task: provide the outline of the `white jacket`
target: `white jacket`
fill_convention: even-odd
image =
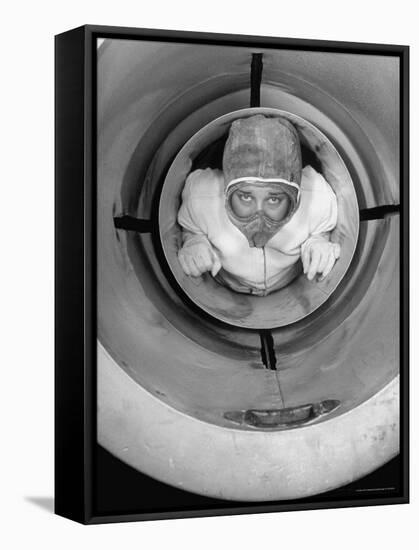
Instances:
[[[244,234],[230,221],[225,208],[225,189],[223,173],[219,170],[207,169],[194,171],[187,177],[182,194],[182,204],[178,214],[178,222],[183,228],[183,246],[197,242],[207,242],[219,256],[225,274],[232,282],[235,278],[240,285],[263,293],[267,290],[284,286],[293,278],[300,268],[297,264],[303,249],[312,239],[330,239],[328,234],[337,224],[337,199],[332,189],[323,177],[310,166],[303,168],[300,190],[300,203],[292,218],[268,241],[264,248],[250,247]]]

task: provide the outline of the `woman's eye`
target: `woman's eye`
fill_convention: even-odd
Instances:
[[[243,200],[245,202],[249,202],[253,199],[252,198],[250,194],[241,194],[240,196],[241,200]]]

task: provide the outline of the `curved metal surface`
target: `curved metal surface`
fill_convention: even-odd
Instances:
[[[398,445],[398,311],[398,217],[362,223],[357,246],[351,266],[330,298],[306,319],[272,331],[278,371],[263,369],[258,333],[217,322],[193,308],[162,266],[156,233],[139,235],[113,228],[113,215],[129,214],[155,219],[156,181],[161,182],[175,154],[192,135],[214,118],[249,105],[248,70],[252,50],[245,48],[220,49],[216,47],[122,41],[109,41],[98,62],[98,196],[98,415],[99,441],[120,459],[157,479],[206,495],[239,500],[274,500],[307,496],[349,483],[382,465],[397,453]],[[330,139],[348,166],[361,207],[397,202],[396,145],[394,104],[390,104],[391,89],[384,87],[365,97],[355,85],[363,71],[392,83],[398,70],[391,58],[382,75],[374,74],[382,69],[375,59],[361,61],[340,55],[329,59],[319,81],[317,57],[308,51],[296,58],[296,52],[266,52],[268,72],[261,91],[262,105],[288,110],[316,125]],[[266,432],[235,425],[223,416],[226,411],[290,407],[332,399],[341,401],[339,409],[305,427]],[[385,116],[377,120],[377,105],[389,108]],[[167,69],[163,77],[158,69],[163,62]]]
[[[397,454],[399,437],[394,411],[398,406],[399,386],[397,377],[372,398],[348,413],[323,423],[278,432],[254,431],[243,431],[215,426],[183,414],[163,404],[122,371],[100,345],[98,351],[99,370],[98,387],[98,441],[125,462],[155,478],[180,488],[216,498],[246,501],[262,501],[301,498],[320,493],[349,483],[371,472]]]

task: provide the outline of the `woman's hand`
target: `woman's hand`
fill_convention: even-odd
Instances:
[[[312,281],[316,274],[321,274],[319,281],[324,280],[330,272],[340,255],[340,245],[337,243],[333,243],[321,237],[310,239],[303,244],[302,249],[301,257],[303,265],[303,270],[306,275],[308,280]]]
[[[218,256],[211,246],[204,242],[189,243],[191,244],[186,243],[178,252],[178,259],[185,274],[191,276],[197,277],[201,275],[205,272],[210,271],[212,276],[215,276],[222,267]]]

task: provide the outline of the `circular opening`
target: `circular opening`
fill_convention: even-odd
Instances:
[[[359,228],[359,211],[354,187],[349,173],[342,159],[328,138],[314,126],[302,118],[289,112],[268,108],[251,108],[232,112],[213,120],[189,139],[176,156],[165,178],[159,203],[159,225],[161,242],[166,259],[177,282],[189,298],[204,311],[219,320],[231,325],[254,329],[266,329],[282,327],[303,319],[322,305],[336,288],[348,269],[356,247]],[[292,281],[288,285],[265,296],[257,296],[237,292],[220,283],[207,272],[199,277],[186,276],[178,260],[178,252],[182,243],[182,231],[176,219],[181,202],[181,194],[188,174],[196,168],[220,168],[222,152],[231,124],[234,120],[258,114],[287,118],[293,123],[299,134],[303,155],[303,167],[309,165],[321,172],[335,193],[338,204],[338,222],[329,239],[341,245],[341,255],[329,275],[322,281],[309,281],[302,271],[301,260],[296,263]]]

